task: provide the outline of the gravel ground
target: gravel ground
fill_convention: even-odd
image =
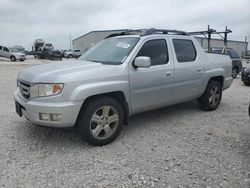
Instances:
[[[247,109],[250,99],[250,88],[242,84],[239,77],[235,79],[232,87],[224,92],[222,102],[218,109],[212,112],[201,111],[195,101],[185,103],[157,110],[139,114],[131,117],[129,125],[124,127],[119,137],[109,145],[101,147],[93,147],[80,140],[73,130],[45,128],[29,124],[26,120],[17,116],[14,107],[13,94],[16,82],[16,76],[19,71],[34,64],[34,60],[28,60],[23,63],[18,62],[12,63],[0,59],[0,135],[0,186],[5,187],[191,187],[215,187],[250,188],[250,120]],[[44,63],[40,60],[35,60],[35,63]]]

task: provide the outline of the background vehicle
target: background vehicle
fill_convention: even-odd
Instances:
[[[245,54],[245,59],[250,59],[250,50],[247,50]]]
[[[77,58],[81,56],[81,50],[75,49],[67,51],[64,53],[64,57],[69,58],[73,58],[71,57]]]
[[[241,78],[242,82],[246,85],[250,85],[250,68],[244,68],[242,69]]]
[[[19,61],[24,61],[26,59],[25,54],[22,53],[17,51],[17,50],[9,48],[4,46],[0,46],[0,57],[3,57],[8,58],[12,61],[21,60]]]
[[[56,49],[51,49],[53,50],[48,51],[48,59],[53,60],[62,60],[63,56],[62,52],[60,50]]]
[[[229,55],[232,61],[232,77],[235,78],[236,78],[239,73],[242,69],[242,62],[240,56],[234,49],[228,48],[227,48],[225,52],[225,55]],[[221,54],[223,49],[221,47],[220,49],[216,48],[212,48],[212,53]]]
[[[77,60],[72,60],[71,63],[65,62],[45,64],[31,67],[18,74],[18,89],[15,93],[16,109],[19,116],[24,116],[35,124],[54,127],[76,127],[81,137],[91,144],[96,145],[104,145],[113,141],[118,135],[123,124],[127,124],[130,115],[190,100],[196,99],[203,110],[211,111],[216,109],[220,103],[222,96],[222,91],[230,87],[233,80],[231,76],[232,69],[231,60],[228,56],[208,53],[203,51],[198,41],[193,37],[182,31],[149,29],[123,32],[115,37],[108,38],[98,43],[89,50]]]
[[[50,43],[43,43],[45,42],[41,39],[36,39],[38,40],[35,40],[32,48],[34,53],[34,57],[36,58],[43,59],[48,59],[53,60],[57,59],[58,60],[62,60],[62,54],[60,50],[55,50],[52,44]]]

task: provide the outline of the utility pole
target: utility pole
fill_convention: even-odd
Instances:
[[[71,39],[71,35],[69,36],[70,44],[70,51],[72,47],[71,48],[72,43]]]

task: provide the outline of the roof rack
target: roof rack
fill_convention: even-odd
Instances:
[[[106,37],[107,38],[118,36],[128,35],[139,34],[141,36],[145,36],[155,34],[167,34],[171,35],[169,34],[176,35],[188,35],[188,33],[184,31],[175,30],[171,30],[161,29],[149,28],[151,29],[142,29],[134,30],[128,29],[123,31],[119,33],[115,33],[111,34]]]
[[[225,52],[226,47],[227,49],[227,37],[228,33],[232,33],[232,31],[231,30],[227,28],[227,27],[226,25],[225,31],[218,32],[215,30],[210,28],[209,24],[208,27],[209,28],[205,31],[188,32],[189,35],[202,35],[207,39],[208,43],[208,52],[211,52],[212,48],[211,50],[211,35],[214,34],[218,34],[224,41],[224,45],[222,53],[224,54]],[[224,34],[224,38],[222,35],[220,34]]]
[[[156,34],[167,34],[182,35],[188,35],[188,33],[184,31],[175,30],[171,30],[161,29],[150,28],[150,29],[145,30],[143,34],[143,36],[147,35]]]

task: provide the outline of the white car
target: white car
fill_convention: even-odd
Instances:
[[[0,57],[10,58],[11,61],[15,61],[17,60],[24,61],[26,59],[25,54],[22,53],[10,48],[2,46],[0,46]]]
[[[81,50],[75,49],[67,51],[64,53],[64,55],[67,59],[68,58],[73,58],[71,57],[77,58],[81,56]]]

